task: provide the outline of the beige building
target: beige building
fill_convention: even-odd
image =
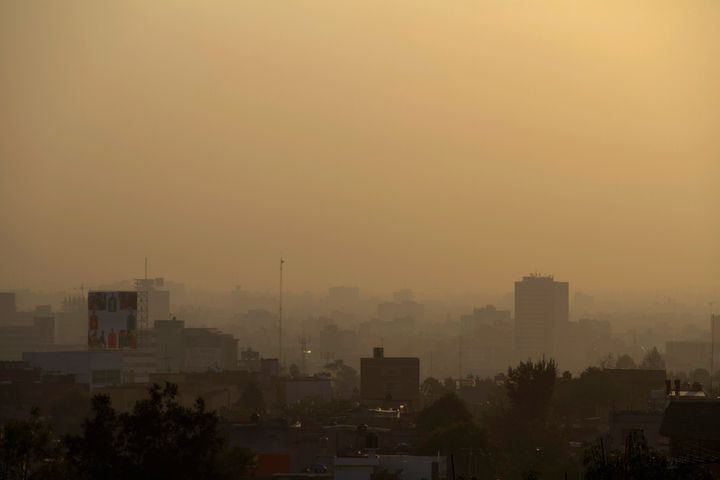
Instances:
[[[516,359],[521,360],[556,357],[562,352],[562,342],[569,319],[569,282],[556,282],[552,276],[531,275],[523,277],[522,281],[515,282],[515,345]]]

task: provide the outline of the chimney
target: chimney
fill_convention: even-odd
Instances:
[[[666,379],[665,381],[666,393],[667,396],[670,396],[672,391],[672,387],[671,383],[672,383],[670,379]]]
[[[380,358],[384,358],[384,348],[382,347],[375,347],[373,350],[373,358],[379,359]]]
[[[679,379],[675,379],[674,381],[675,393],[676,396],[679,396],[680,388],[681,383]]]

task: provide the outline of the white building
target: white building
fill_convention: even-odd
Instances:
[[[372,455],[353,457],[336,457],[334,464],[334,480],[371,480],[373,473],[383,470],[393,473],[399,472],[399,479],[404,480],[430,480],[447,478],[446,457],[432,456],[386,455]],[[436,474],[432,475],[435,468]]]

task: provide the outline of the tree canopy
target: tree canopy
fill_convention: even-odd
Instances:
[[[0,478],[11,480],[22,480],[38,478],[58,478],[58,469],[61,469],[62,458],[59,446],[54,443],[51,429],[41,417],[38,409],[33,409],[28,420],[9,420],[0,429]]]
[[[65,441],[68,449],[68,467],[73,478],[104,479],[132,478],[136,479],[173,478],[177,479],[210,478],[221,478],[242,473],[250,466],[253,456],[245,449],[227,449],[219,428],[219,419],[216,413],[207,411],[204,402],[199,398],[192,407],[181,406],[177,399],[177,385],[167,384],[162,388],[156,384],[149,388],[149,398],[136,403],[131,413],[116,414],[107,396],[97,395],[92,399],[93,416],[86,420],[79,435],[67,437]]]
[[[465,404],[458,396],[453,393],[449,393],[444,395],[420,412],[417,419],[418,426],[425,432],[431,432],[439,428],[445,428],[457,424],[467,424],[472,422],[472,417]]]
[[[665,364],[664,360],[662,356],[659,352],[655,346],[650,351],[646,353],[640,365],[640,369],[665,369]]]
[[[505,383],[513,417],[530,422],[544,422],[547,418],[556,380],[557,368],[555,361],[542,359],[536,362],[530,360],[521,363],[516,367],[509,367],[506,384]]]
[[[626,447],[622,450],[606,449],[602,441],[588,447],[584,453],[583,464],[585,468],[585,480],[623,480],[627,479],[644,480],[688,480],[695,479],[699,480],[713,478],[706,470],[700,467],[682,467],[675,465],[661,452],[648,446],[644,436],[636,432],[631,432],[626,439]]]
[[[619,357],[616,363],[615,368],[622,369],[632,369],[637,368],[636,362],[634,360],[630,355],[624,354]]]
[[[359,384],[359,377],[357,371],[351,367],[345,364],[343,360],[339,359],[327,364],[323,367],[331,375],[333,390],[337,397],[344,398],[350,398],[355,395],[355,393]]]

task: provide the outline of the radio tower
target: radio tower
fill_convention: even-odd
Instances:
[[[278,361],[281,366],[283,365],[282,350],[282,337],[283,305],[283,268],[284,260],[281,256],[280,260],[279,291],[278,333]]]

